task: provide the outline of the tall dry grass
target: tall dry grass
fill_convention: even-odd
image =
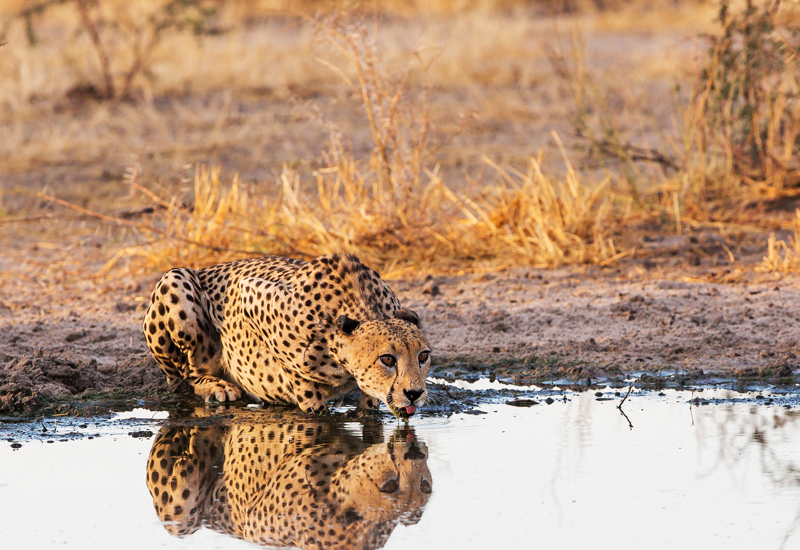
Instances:
[[[299,174],[285,166],[280,178],[280,191],[276,197],[256,196],[235,177],[226,185],[216,170],[199,169],[195,179],[193,205],[187,209],[171,198],[158,199],[164,214],[151,221],[157,232],[142,231],[150,244],[133,252],[146,267],[162,269],[176,264],[203,265],[251,254],[281,254],[310,257],[339,251],[354,253],[389,277],[429,270],[458,271],[521,265],[551,266],[566,263],[607,262],[620,254],[611,240],[618,219],[605,182],[592,188],[582,185],[568,161],[564,181],[554,181],[541,172],[541,159],[532,159],[526,173],[506,170],[486,160],[495,170],[496,183],[464,193],[454,193],[443,181],[436,164],[437,150],[455,136],[440,133],[429,111],[425,85],[412,85],[411,73],[425,70],[415,55],[407,65],[393,70],[381,57],[375,22],[337,15],[314,21],[318,36],[338,54],[323,62],[350,86],[370,129],[374,148],[362,159],[342,145],[347,141],[337,128],[331,128],[329,145],[323,156],[323,166],[310,174]]]
[[[611,238],[616,222],[609,199],[603,197],[602,188],[586,189],[570,171],[564,181],[554,182],[541,173],[536,161],[514,184],[492,186],[476,197],[454,193],[432,172],[414,202],[387,201],[387,188],[375,177],[372,188],[366,187],[357,167],[363,164],[349,157],[335,159],[339,165],[316,172],[318,188],[314,191],[304,191],[296,174],[287,168],[281,176],[282,187],[278,196],[271,198],[250,194],[236,177],[226,184],[215,170],[199,169],[195,179],[193,205],[187,209],[172,200],[162,215],[151,221],[159,230],[141,226],[139,230],[147,245],[132,247],[123,255],[135,257],[134,265],[150,270],[161,270],[177,265],[201,266],[251,255],[274,254],[308,258],[335,252],[352,252],[390,278],[428,271],[459,272],[523,265],[545,267],[565,264],[606,263],[620,256]]]
[[[692,196],[697,204],[724,205],[726,210],[735,209],[737,204],[800,196],[800,104],[797,100],[800,89],[800,21],[797,10],[777,0],[768,0],[759,3],[749,0],[741,10],[734,9],[728,1],[721,2],[719,13],[720,33],[710,38],[709,51],[701,67],[696,86],[685,116],[684,145],[685,166]]]
[[[778,239],[775,233],[771,233],[768,240],[766,254],[760,264],[756,265],[756,270],[760,272],[785,273],[795,273],[800,272],[800,208],[795,213],[794,225],[792,233],[788,240]]]
[[[454,271],[524,264],[607,263],[629,252],[616,247],[613,239],[627,220],[621,204],[634,205],[638,216],[673,221],[675,231],[692,222],[752,223],[768,201],[798,195],[797,49],[794,20],[771,1],[764,10],[749,2],[721,19],[721,32],[712,38],[692,95],[683,106],[680,135],[663,140],[680,144],[666,153],[644,136],[656,133],[658,125],[640,113],[650,110],[645,88],[605,75],[604,90],[592,74],[578,37],[571,51],[550,51],[551,60],[569,84],[576,106],[575,128],[590,142],[590,159],[613,158],[614,162],[600,164],[596,181],[580,175],[566,159],[562,178],[544,174],[542,158],[533,158],[520,172],[487,159],[488,175],[471,189],[456,193],[439,168],[440,154],[469,116],[446,125],[450,133],[430,114],[430,87],[536,87],[542,79],[536,64],[544,53],[531,47],[543,24],[518,15],[533,3],[497,0],[484,2],[378,3],[379,10],[398,16],[434,12],[453,17],[406,28],[402,20],[387,31],[376,23],[380,18],[345,18],[330,10],[307,26],[282,17],[263,22],[278,9],[309,13],[327,2],[274,3],[267,0],[221,4],[224,9],[214,15],[220,34],[199,39],[188,31],[161,36],[133,81],[125,84],[142,46],[148,44],[147,10],[158,10],[167,0],[143,0],[119,12],[135,23],[126,37],[113,25],[102,26],[101,40],[109,45],[109,68],[105,70],[90,32],[71,34],[64,30],[81,23],[80,13],[63,11],[64,18],[32,20],[45,42],[24,49],[26,26],[15,25],[8,36],[14,56],[0,58],[0,110],[10,122],[5,149],[18,152],[31,145],[18,114],[90,83],[113,82],[105,91],[132,89],[145,106],[159,95],[200,93],[216,89],[266,89],[284,99],[304,85],[318,90],[344,83],[362,112],[373,143],[367,156],[351,150],[349,136],[322,120],[330,141],[311,173],[284,167],[275,196],[265,197],[234,177],[227,180],[216,170],[197,169],[190,207],[170,196],[149,195],[158,203],[160,214],[136,228],[145,243],[116,256],[135,255],[136,265],[158,270],[177,264],[202,265],[250,254],[274,253],[308,257],[335,251],[350,251],[393,277],[421,269]],[[775,270],[795,269],[791,254],[797,245],[771,240],[768,257]],[[643,3],[619,2],[624,18],[599,17],[601,28],[637,28],[635,15]],[[599,2],[562,2],[560,10],[596,11]],[[111,20],[116,0],[97,3],[95,17]],[[411,49],[408,37],[418,31],[425,48]],[[304,106],[314,119],[314,106]],[[767,216],[762,227],[775,222]]]

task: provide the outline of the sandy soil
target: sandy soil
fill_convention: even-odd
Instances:
[[[434,348],[434,373],[468,378],[482,374],[520,382],[564,378],[586,381],[611,378],[630,372],[736,377],[747,376],[789,377],[800,365],[797,355],[798,337],[795,323],[800,317],[800,276],[776,278],[735,272],[735,266],[725,266],[724,254],[706,254],[702,261],[691,260],[695,250],[714,251],[715,235],[671,238],[658,242],[666,260],[653,253],[648,260],[623,263],[607,269],[593,267],[546,270],[522,267],[498,272],[391,282],[403,305],[419,312]],[[33,412],[54,399],[113,391],[128,391],[140,396],[158,396],[164,389],[163,379],[147,351],[139,323],[156,277],[120,279],[101,291],[87,283],[53,285],[46,288],[5,284],[0,295],[0,414]],[[733,273],[735,282],[725,282]]]

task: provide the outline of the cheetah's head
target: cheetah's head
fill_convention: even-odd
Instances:
[[[361,391],[384,402],[395,416],[407,417],[414,414],[419,406],[423,405],[427,397],[425,381],[431,366],[430,348],[420,326],[419,317],[411,310],[399,309],[393,319],[360,322],[343,315],[337,319],[337,328],[331,350],[337,360],[355,379]]]

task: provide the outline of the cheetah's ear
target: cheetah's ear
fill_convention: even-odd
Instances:
[[[398,309],[395,313],[395,318],[404,320],[420,328],[420,320],[418,316],[414,311],[406,309]]]
[[[360,322],[352,319],[345,315],[341,315],[337,320],[336,324],[339,330],[346,335],[350,335],[360,326]]]

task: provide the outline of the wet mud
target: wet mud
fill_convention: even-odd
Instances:
[[[58,354],[37,351],[10,359],[0,370],[0,415],[27,416],[49,414],[71,413],[96,414],[127,407],[142,400],[166,405],[177,397],[167,392],[164,377],[152,359],[142,354],[128,358],[112,366],[101,364],[93,359],[80,359]]]
[[[178,410],[202,405],[202,400],[191,393],[191,387],[180,387],[175,391],[169,390],[162,373],[148,353],[134,354],[114,365],[62,354],[35,351],[9,360],[0,370],[0,417],[73,416],[89,417],[144,406],[154,410]],[[492,362],[468,357],[434,363],[429,382],[429,399],[418,414],[445,416],[470,411],[482,403],[504,399],[519,399],[519,391],[515,386],[534,384],[543,391],[555,387],[554,394],[567,389],[586,391],[608,386],[620,388],[631,386],[647,390],[727,387],[739,390],[775,385],[791,392],[798,381],[791,368],[753,369],[722,374],[698,370],[630,373],[618,370],[609,372],[579,366],[564,368],[533,358]],[[334,406],[356,406],[358,393],[354,391]],[[498,383],[484,389],[479,389],[468,384],[481,380]],[[377,418],[391,419],[391,415],[383,407]],[[256,404],[256,401],[239,401],[238,405]]]
[[[620,385],[633,375],[641,387],[688,387],[735,380],[791,384],[800,381],[800,360],[797,355],[796,304],[800,303],[800,277],[786,275],[780,281],[748,280],[723,284],[698,272],[687,278],[683,272],[667,272],[636,278],[616,270],[512,268],[504,272],[391,282],[403,304],[419,313],[433,346],[433,377],[471,381],[483,377],[516,384],[567,383],[588,386],[605,383]],[[93,414],[126,406],[136,406],[140,400],[155,409],[167,407],[177,397],[165,391],[164,379],[147,352],[140,325],[153,280],[134,277],[115,281],[116,287],[95,295],[72,288],[44,291],[0,292],[0,415]]]

